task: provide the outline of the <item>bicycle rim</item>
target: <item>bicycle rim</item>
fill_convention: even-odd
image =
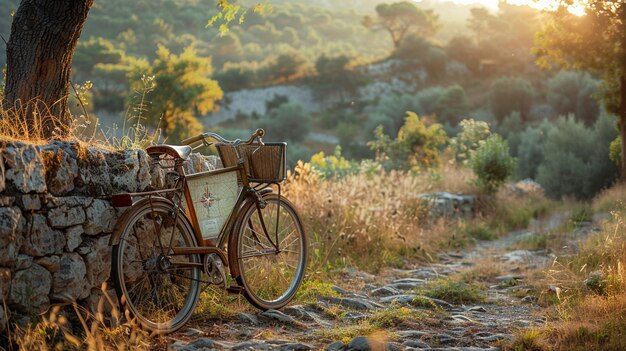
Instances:
[[[306,237],[300,220],[293,206],[284,198],[274,195],[264,196],[267,206],[259,211],[255,203],[248,206],[238,226],[235,247],[237,254],[237,262],[236,269],[238,276],[238,283],[245,288],[244,295],[253,305],[261,309],[280,308],[287,304],[294,296],[303,278],[306,264],[306,250],[307,246]],[[270,238],[264,234],[263,223],[267,229]],[[278,252],[273,244],[278,242]]]
[[[130,216],[121,236],[119,244],[113,247],[113,280],[122,306],[143,326],[156,333],[170,333],[183,326],[191,316],[197,302],[200,289],[199,282],[201,270],[197,267],[176,267],[181,263],[200,263],[199,255],[172,255],[171,246],[197,246],[191,228],[183,217],[175,221],[172,215],[173,205],[163,201],[153,201],[152,207],[147,203]]]

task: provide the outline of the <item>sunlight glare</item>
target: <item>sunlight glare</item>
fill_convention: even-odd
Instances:
[[[515,5],[526,5],[535,8],[545,10],[553,10],[557,8],[559,1],[557,0],[506,0],[507,3]],[[482,5],[493,10],[497,10],[499,0],[436,0],[441,2],[445,2],[449,1],[460,4],[471,4]],[[569,12],[577,16],[583,16],[585,13],[585,9],[581,2],[577,1],[574,4],[568,7]],[[423,0],[413,0],[416,2],[420,2]]]

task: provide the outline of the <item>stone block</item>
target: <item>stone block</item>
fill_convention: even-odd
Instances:
[[[86,221],[84,227],[85,233],[89,235],[96,235],[102,233],[110,233],[113,231],[117,218],[116,212],[109,202],[98,199],[94,199],[90,206],[86,208]]]
[[[76,300],[85,298],[89,296],[90,290],[86,277],[86,266],[81,256],[76,253],[66,253],[61,256],[59,270],[53,274],[52,288],[55,295],[62,294]]]
[[[15,264],[18,253],[22,245],[23,241],[22,233],[24,225],[24,221],[20,209],[16,207],[0,207],[0,265],[5,266],[11,266]]]
[[[82,256],[86,266],[86,277],[90,287],[95,288],[99,287],[109,278],[111,261],[111,247],[109,244],[110,235],[96,238],[89,237],[85,239],[83,243],[76,251]]]
[[[48,214],[48,218],[50,225],[54,228],[65,228],[76,225],[85,223],[86,218],[85,209],[81,206],[76,206],[62,205],[62,206],[51,209]]]
[[[46,186],[43,162],[40,152],[32,145],[20,144],[14,144],[6,147],[3,151],[3,157],[5,161],[5,180],[14,186],[17,191],[24,193],[42,193],[47,190]]]
[[[57,145],[49,145],[42,148],[41,154],[44,162],[46,183],[49,192],[54,195],[60,196],[70,192],[74,189],[74,181],[78,175],[78,166],[76,158]]]
[[[20,251],[22,253],[36,257],[39,257],[52,254],[59,254],[63,252],[63,249],[66,243],[65,237],[62,232],[51,228],[48,224],[45,217],[41,214],[27,215],[27,229],[24,234],[24,240],[23,245]]]
[[[49,306],[49,295],[52,281],[51,274],[44,268],[36,264],[32,264],[30,268],[16,272],[13,277],[10,290],[9,303],[15,310],[27,313],[41,313]]]
[[[84,233],[84,229],[82,225],[79,225],[67,228],[65,232],[66,244],[66,249],[69,253],[73,251],[82,243],[82,234]]]

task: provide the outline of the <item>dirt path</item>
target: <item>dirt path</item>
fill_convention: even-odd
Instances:
[[[169,338],[169,348],[184,351],[219,349],[248,350],[374,350],[419,349],[442,350],[480,350],[497,349],[499,343],[512,338],[518,330],[544,324],[545,320],[537,313],[539,308],[535,303],[538,292],[529,284],[532,272],[545,267],[554,260],[554,254],[544,250],[515,249],[517,243],[555,229],[569,219],[566,214],[559,214],[544,221],[534,223],[529,230],[515,232],[498,240],[478,243],[472,250],[464,252],[451,252],[440,255],[439,263],[427,266],[415,264],[405,269],[387,269],[377,276],[353,270],[342,271],[341,287],[333,286],[334,296],[318,296],[317,301],[306,305],[290,306],[279,311],[268,311],[261,313],[240,313],[224,321],[210,321],[190,326]],[[431,298],[424,295],[425,287],[432,289],[432,281],[438,281],[449,298]],[[455,283],[460,281],[479,282],[477,292]]]

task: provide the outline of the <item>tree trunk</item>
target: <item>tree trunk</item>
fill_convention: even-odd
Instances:
[[[620,179],[624,184],[626,181],[626,69],[622,69],[622,75],[620,78],[620,87],[619,85],[620,96],[619,109],[618,113],[619,117],[619,132],[622,139],[622,159],[620,173]]]
[[[68,136],[71,122],[68,106],[68,97],[72,58],[76,45],[89,11],[94,0],[22,0],[12,22],[10,38],[7,44],[7,72],[5,94],[3,105],[6,110],[12,109],[15,114],[9,113],[12,118],[19,118],[28,124],[30,135],[47,138],[54,136]]]

